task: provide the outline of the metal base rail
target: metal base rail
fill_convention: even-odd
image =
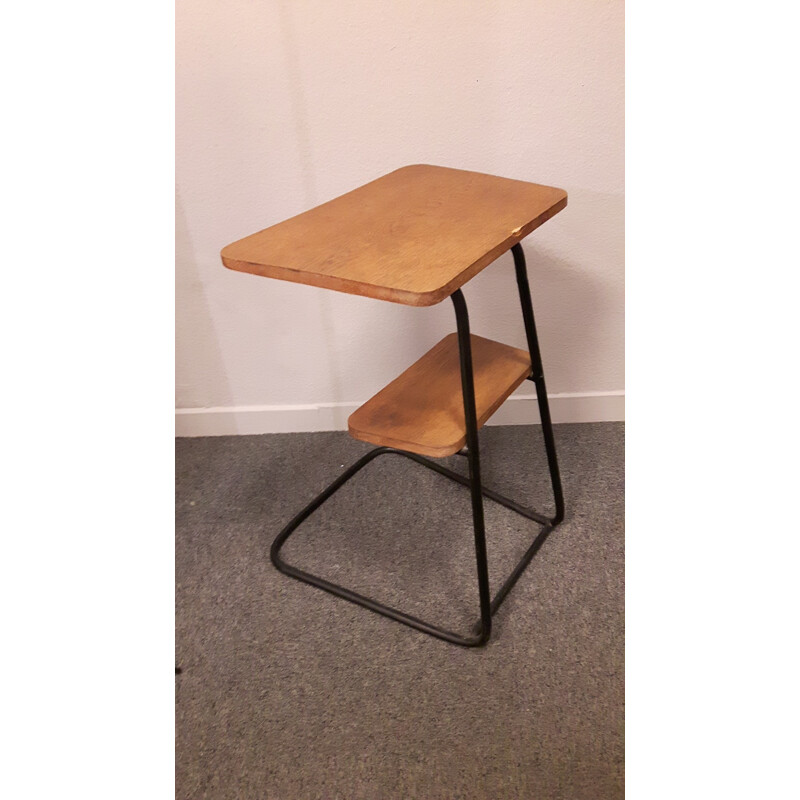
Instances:
[[[352,477],[375,458],[380,455],[393,453],[410,459],[468,488],[470,479],[417,454],[389,447],[378,447],[369,452],[350,467],[288,523],[273,542],[270,553],[271,559],[276,568],[285,574],[355,603],[385,616],[446,641],[463,646],[480,646],[488,640],[488,634],[484,637],[480,619],[472,629],[475,635],[466,637],[431,624],[288,564],[280,557],[280,550],[289,537],[307,518]],[[531,509],[524,508],[514,501],[486,487],[481,487],[482,495],[542,525],[541,529],[524,555],[490,603],[490,611],[493,616],[509,592],[555,526],[551,520]]]
[[[478,438],[468,314],[464,298],[460,289],[451,295],[457,320],[462,387],[466,427],[466,448],[459,453],[468,459],[469,477],[464,476],[417,454],[389,447],[378,447],[368,453],[351,466],[290,521],[273,541],[270,556],[276,568],[287,575],[367,608],[375,612],[450,643],[468,647],[483,646],[491,635],[491,619],[549,534],[564,518],[564,503],[542,366],[531,301],[524,255],[520,244],[515,244],[512,248],[522,311],[532,368],[530,379],[535,383],[544,440],[556,509],[555,515],[551,518],[524,507],[481,484]],[[404,456],[470,489],[471,494],[480,610],[480,620],[472,627],[472,636],[463,636],[431,624],[288,564],[280,557],[280,549],[295,529],[345,483],[377,456],[390,453]],[[541,529],[526,552],[494,597],[490,598],[483,509],[484,496],[541,525]]]

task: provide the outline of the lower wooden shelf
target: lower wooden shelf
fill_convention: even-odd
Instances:
[[[444,338],[420,359],[353,413],[348,419],[348,431],[354,438],[378,445],[395,447],[422,455],[444,457],[458,452],[467,443],[457,334],[453,333]],[[529,352],[471,334],[471,343],[478,428],[482,426],[510,395],[531,373]]]

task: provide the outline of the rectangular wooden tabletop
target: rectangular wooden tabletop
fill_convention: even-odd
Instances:
[[[222,262],[229,269],[415,306],[434,305],[450,295],[503,253],[567,205],[567,193],[562,189],[478,173],[428,165],[406,166],[310,210],[226,246],[221,252]]]

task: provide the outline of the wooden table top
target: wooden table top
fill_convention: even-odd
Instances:
[[[561,189],[479,173],[427,165],[411,165],[395,171],[328,202],[229,245],[221,250],[222,263],[230,269],[413,306],[430,306],[446,298],[507,250],[567,205],[567,193]]]

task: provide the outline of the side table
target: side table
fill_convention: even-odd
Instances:
[[[454,306],[458,332],[449,335],[350,416],[348,430],[354,438],[378,445],[349,468],[290,521],[272,543],[271,559],[279,571],[443,640],[463,646],[481,646],[489,640],[494,613],[550,533],[564,518],[564,502],[525,261],[519,241],[567,205],[567,194],[561,189],[478,173],[428,165],[406,166],[319,206],[224,247],[221,262],[230,269],[413,306],[431,306],[450,296]],[[451,632],[287,564],[279,553],[291,533],[341,486],[377,456],[390,453],[409,458],[470,489],[472,505],[480,615],[469,636]],[[478,430],[525,379],[534,381],[555,504],[554,516],[546,516],[481,485]],[[468,313],[461,286],[510,248],[513,254],[528,352],[470,334]],[[539,531],[529,548],[492,600],[489,584],[483,507],[484,496],[539,524]],[[469,478],[430,460],[456,454],[467,457]]]

